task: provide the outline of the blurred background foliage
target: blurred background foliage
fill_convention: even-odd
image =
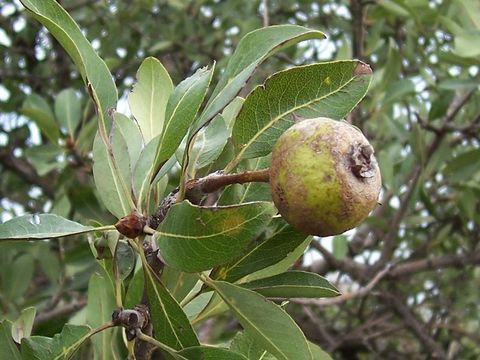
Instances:
[[[364,225],[340,237],[316,239],[297,266],[326,276],[351,297],[334,304],[317,301],[298,301],[289,305],[306,336],[338,359],[428,359],[435,353],[437,358],[472,359],[480,358],[480,310],[479,306],[480,260],[480,95],[479,91],[480,29],[480,3],[475,0],[335,0],[327,1],[293,0],[240,1],[236,0],[61,0],[62,4],[76,21],[111,70],[120,93],[119,112],[127,112],[126,97],[134,83],[136,70],[145,56],[154,56],[161,60],[176,84],[200,67],[216,62],[221,70],[241,37],[250,31],[266,25],[293,23],[321,30],[329,36],[327,40],[305,42],[276,55],[258,70],[251,85],[284,68],[321,61],[357,58],[370,63],[375,77],[367,97],[346,119],[363,130],[374,145],[384,178],[381,204]],[[114,220],[101,204],[92,184],[90,152],[96,128],[94,112],[78,72],[62,48],[39,23],[30,19],[18,1],[0,0],[0,213],[2,222],[24,213],[51,212],[85,223],[111,224]],[[33,333],[50,336],[60,331],[64,322],[81,323],[85,320],[88,282],[93,272],[98,268],[84,237],[49,242],[0,244],[0,316],[16,320],[23,308],[35,305],[37,312]],[[204,323],[199,330],[202,341],[222,341],[239,325],[225,316]],[[172,185],[179,174],[169,174]]]

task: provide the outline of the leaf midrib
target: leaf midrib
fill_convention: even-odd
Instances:
[[[256,219],[265,213],[269,210],[268,208],[264,208],[263,210],[253,217],[251,217],[247,220],[227,229],[220,232],[215,233],[207,235],[195,236],[190,236],[178,234],[169,233],[161,231],[156,231],[157,234],[161,236],[166,236],[175,238],[186,239],[192,239],[194,240],[205,239],[219,236],[235,230],[244,225]]]

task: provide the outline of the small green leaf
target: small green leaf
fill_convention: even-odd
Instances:
[[[54,107],[56,117],[58,122],[66,131],[69,135],[73,137],[76,129],[81,119],[82,115],[82,102],[80,98],[77,94],[74,89],[65,89],[60,92],[57,96],[55,100]]]
[[[226,282],[214,281],[211,285],[223,299],[245,330],[251,333],[265,349],[274,355],[280,360],[312,360],[312,355],[310,352],[306,338],[298,326],[293,320],[281,307],[267,300],[262,296],[254,292]]]
[[[25,155],[37,172],[39,176],[44,176],[51,171],[56,170],[61,170],[66,166],[66,162],[64,159],[65,149],[56,144],[50,143],[46,143],[48,144],[43,144],[26,148],[25,151]]]
[[[189,169],[189,176],[194,179],[196,170],[204,167],[212,163],[221,155],[228,140],[230,138],[234,119],[240,110],[243,103],[243,98],[237,97],[226,107],[222,113],[218,115],[204,128],[200,130],[196,137],[190,154]],[[181,162],[184,154],[186,137],[182,143],[176,154],[177,159]]]
[[[141,264],[137,263],[133,276],[128,284],[128,286],[125,297],[124,304],[124,308],[132,308],[136,305],[140,303],[143,295],[144,285],[144,273]]]
[[[12,324],[7,320],[3,320],[0,324],[0,359],[17,360],[22,360],[20,353],[12,338],[11,333],[11,328]]]
[[[179,352],[179,354],[190,360],[196,360],[200,359],[205,360],[248,360],[246,357],[236,352],[228,350],[228,349],[210,346],[198,346],[194,347],[187,348]]]
[[[180,350],[188,347],[200,345],[196,335],[186,315],[180,306],[161,282],[148,264],[144,260],[144,274],[147,287],[151,320],[154,330],[155,338],[176,350]]]
[[[427,155],[426,131],[422,129],[418,123],[413,123],[411,131],[411,137],[409,142],[411,146],[413,154],[417,157],[423,168],[425,163]]]
[[[47,360],[68,360],[78,348],[90,335],[90,328],[87,326],[81,326],[68,324],[63,327],[61,334],[57,334],[52,338],[40,336],[33,336],[22,339],[21,350],[23,360],[24,359]]]
[[[473,175],[479,172],[480,154],[480,149],[472,149],[463,152],[448,162],[445,168],[445,172],[448,176],[451,181],[464,181],[473,177]]]
[[[90,278],[88,288],[87,319],[87,324],[94,328],[98,327],[112,319],[112,313],[116,307],[114,291],[111,280],[106,277],[106,274],[102,275],[95,273]],[[116,340],[120,337],[120,329],[116,328],[112,328],[104,330],[98,334],[94,335],[91,339],[94,350],[94,359],[111,360],[117,359],[120,360],[122,358],[118,348]]]
[[[167,71],[158,59],[151,57],[147,57],[140,66],[137,73],[137,82],[134,87],[128,98],[128,102],[131,110],[140,127],[141,132],[145,143],[147,143],[154,138],[161,134],[165,119],[165,110],[167,102],[173,89],[173,83]]]
[[[480,56],[480,49],[476,46],[472,46],[472,44],[478,44],[480,41],[480,30],[473,30],[469,31],[465,31],[462,33],[455,36],[454,41],[454,47],[453,52],[457,55],[463,57],[476,57]]]
[[[17,240],[40,239],[47,239],[75,235],[93,231],[96,229],[90,226],[85,226],[53,214],[42,214],[38,215],[26,215],[14,218],[0,225],[0,240]]]
[[[184,299],[187,294],[191,291],[198,282],[198,278],[195,274],[187,273],[178,270],[168,266],[165,266],[162,273],[162,281],[170,292],[173,297],[179,302]]]
[[[54,349],[53,348],[53,339],[48,337],[40,336],[32,336],[28,338],[24,338],[21,345],[21,349],[22,359],[27,360],[48,360],[52,359]]]
[[[131,186],[132,170],[128,148],[129,136],[125,137],[118,126],[113,126],[110,133],[109,139],[111,147],[111,152],[110,156],[112,163],[116,165],[115,169],[117,176],[128,192],[129,194],[131,191]],[[94,161],[96,160],[94,157]]]
[[[156,154],[154,166],[155,172],[158,172],[162,164],[174,154],[197,114],[199,108],[203,101],[209,86],[213,74],[214,68],[208,69],[206,67],[197,70],[195,74],[178,84],[167,103],[166,113],[166,117],[159,146]]]
[[[284,273],[242,284],[243,287],[253,290],[267,297],[294,298],[302,297],[307,298],[313,298],[332,297],[340,295],[339,291],[327,280],[318,274],[300,271],[290,271]]]
[[[28,117],[34,121],[45,135],[53,144],[57,144],[59,133],[58,126],[55,121],[53,113],[49,105],[44,98],[32,92],[25,100],[22,106],[21,111],[24,115]]]
[[[305,248],[311,240],[304,234],[299,232],[285,222],[281,219],[275,219],[274,221],[279,224],[278,230],[267,239],[256,244],[241,256],[233,261],[217,269],[214,276],[218,279],[233,282],[238,280],[245,276],[276,264],[288,258],[288,263],[285,268],[278,272],[286,271],[293,261],[302,254]],[[291,254],[296,255],[295,259],[291,258]]]
[[[218,157],[222,152],[225,145],[231,133],[227,127],[224,118],[220,115],[216,116],[206,128],[201,130],[198,134],[195,142],[192,148],[190,156],[190,162],[189,166],[195,169],[199,169],[209,164],[218,158]]]
[[[15,258],[9,267],[9,272],[11,272],[2,285],[3,289],[2,290],[3,295],[15,303],[20,303],[23,295],[24,295],[31,284],[35,268],[34,258],[28,253],[24,253]]]
[[[33,327],[34,317],[35,319],[36,309],[33,307],[28,307],[30,308],[23,309],[20,315],[17,319],[12,326],[12,338],[16,341],[14,342],[20,343],[22,338],[30,336]]]
[[[335,61],[292,68],[275,74],[266,80],[265,84],[254,89],[247,97],[235,123],[232,133],[237,155],[226,168],[226,172],[232,170],[241,159],[259,157],[269,154],[278,137],[289,127],[294,124],[294,115],[304,118],[312,118],[322,116],[340,120],[352,110],[365,95],[371,80],[371,71],[367,64],[356,61]]]
[[[151,193],[151,178],[153,174],[155,156],[159,141],[159,136],[153,139],[145,146],[141,152],[133,170],[133,192],[136,199],[136,203],[140,210],[144,212],[148,208],[149,200]]]
[[[399,4],[395,1],[389,0],[379,0],[379,5],[384,8],[387,12],[395,16],[402,17],[409,17],[410,15],[409,11],[403,6]]]
[[[130,213],[133,208],[133,201],[130,193],[129,188],[124,179],[125,173],[130,170],[124,167],[120,167],[118,163],[125,159],[114,160],[112,146],[106,144],[98,131],[93,147],[93,173],[96,186],[101,199],[108,210],[118,218],[120,218]],[[122,148],[126,151],[126,144],[123,142]]]
[[[119,276],[122,281],[126,279],[132,272],[135,266],[136,254],[130,245],[124,240],[120,240],[117,244],[116,251],[116,259]]]
[[[108,115],[109,110],[115,107],[117,100],[117,91],[112,77],[105,63],[97,54],[83,34],[79,27],[68,13],[54,0],[21,0],[21,2],[30,13],[52,33],[73,60],[80,72],[85,84],[90,86],[96,93],[99,112],[99,127],[102,133],[106,135],[108,127],[104,120]]]
[[[228,307],[219,295],[215,292],[211,291],[212,292],[205,292],[196,297],[192,302],[188,303],[185,309],[187,313],[194,323],[199,323],[211,317],[216,316],[225,312],[228,310]]]
[[[115,112],[114,117],[114,123],[119,132],[123,137],[126,143],[130,160],[130,165],[132,169],[133,169],[139,157],[143,147],[142,135],[138,126],[135,121],[120,113]]]
[[[270,220],[275,211],[271,203],[267,202],[248,203],[236,206],[220,207],[202,207],[193,205],[187,201],[172,206],[167,216],[160,225],[155,237],[163,258],[167,264],[186,272],[196,272],[203,271],[227,262],[239,254],[247,245],[264,227]]]

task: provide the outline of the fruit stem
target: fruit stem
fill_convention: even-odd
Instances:
[[[203,178],[190,181],[187,185],[187,197],[189,192],[195,191],[197,189],[204,193],[212,193],[228,185],[235,184],[242,184],[250,182],[269,182],[269,168],[255,171],[249,171],[233,174],[226,174],[219,172],[211,174]]]
[[[187,182],[185,188],[185,194],[184,198],[187,199],[193,203],[197,204],[202,197],[206,194],[212,193],[228,185],[235,184],[242,184],[252,182],[269,182],[270,174],[269,168],[265,169],[253,171],[249,171],[233,174],[226,174],[222,172],[218,172],[210,174],[202,178],[197,179],[193,179]],[[153,214],[148,217],[147,224],[150,229],[157,229],[158,225],[163,221],[170,207],[179,201],[178,195],[179,197],[178,188],[164,198]]]

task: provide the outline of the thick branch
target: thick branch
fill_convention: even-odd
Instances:
[[[248,171],[236,174],[230,174],[214,173],[200,179],[195,179],[188,182],[186,186],[187,196],[199,191],[205,194],[214,192],[228,185],[235,184],[242,184],[250,182],[269,182],[269,168],[257,171]]]
[[[358,280],[364,280],[365,276],[367,276],[367,272],[368,268],[367,265],[356,262],[350,258],[338,259],[330,252],[326,249],[317,241],[312,241],[311,246],[320,252],[329,266],[329,267],[334,269],[339,270],[348,274],[352,277]]]
[[[453,254],[441,256],[435,258],[416,260],[398,264],[390,273],[388,277],[398,277],[411,275],[422,271],[435,270],[443,268],[453,267],[457,266],[462,267],[466,265],[473,264],[480,265],[480,251],[477,251],[470,254]]]
[[[44,323],[54,319],[67,316],[72,314],[84,307],[88,301],[85,299],[78,299],[80,300],[75,300],[71,303],[66,304],[62,306],[59,306],[51,310],[39,313],[35,318],[34,325],[37,326]]]

